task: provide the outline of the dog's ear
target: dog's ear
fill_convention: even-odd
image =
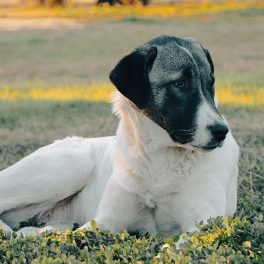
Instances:
[[[150,83],[149,84],[148,74],[151,69],[157,54],[157,47],[152,47],[146,51],[145,49],[138,49],[134,51],[130,54],[124,57],[116,66],[110,74],[110,79],[112,82],[121,93],[135,104],[138,108],[143,109],[145,108],[150,98],[151,94]]]
[[[212,59],[208,50],[204,48],[203,49],[204,51],[207,59],[210,65],[212,73],[214,74],[214,65]]]

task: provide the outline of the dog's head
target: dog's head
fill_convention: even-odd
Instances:
[[[119,91],[130,100],[133,105],[140,111],[151,119],[157,124],[168,132],[173,141],[184,146],[191,146],[206,149],[212,149],[221,146],[229,130],[227,125],[220,113],[219,113],[215,104],[214,93],[214,67],[209,52],[205,49],[195,40],[165,36],[161,36],[148,42],[123,58],[116,66],[110,74],[110,79]]]

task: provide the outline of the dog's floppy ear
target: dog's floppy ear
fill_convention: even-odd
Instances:
[[[208,50],[204,48],[203,49],[204,51],[206,56],[211,68],[213,75],[214,73],[214,65],[212,59]]]
[[[134,51],[130,54],[124,57],[115,67],[110,74],[110,79],[112,82],[121,93],[135,104],[138,108],[143,109],[145,108],[150,98],[151,94],[150,85],[148,77],[148,74],[153,64],[157,54],[157,47],[152,47],[146,51],[145,49],[138,49]]]

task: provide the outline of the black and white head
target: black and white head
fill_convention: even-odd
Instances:
[[[166,131],[174,142],[184,147],[195,147],[205,149],[213,149],[221,146],[229,130],[227,125],[217,108],[215,102],[214,79],[214,66],[208,50],[204,49],[198,42],[192,39],[184,39],[167,36],[161,36],[150,41],[134,50],[133,52],[123,58],[116,66],[110,74],[110,79],[116,87],[136,108]]]

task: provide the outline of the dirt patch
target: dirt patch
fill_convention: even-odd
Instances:
[[[22,19],[4,18],[0,19],[0,30],[9,31],[23,30],[42,29],[52,29],[71,28],[69,29],[82,28],[84,24],[84,23],[81,22],[68,19],[48,18],[38,18]]]

